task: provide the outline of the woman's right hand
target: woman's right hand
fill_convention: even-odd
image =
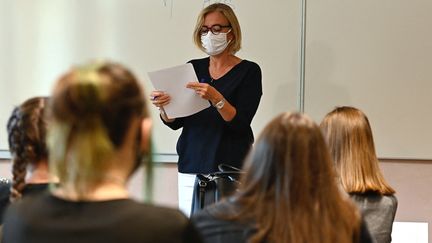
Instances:
[[[152,91],[150,95],[150,100],[152,103],[154,105],[159,108],[162,108],[168,104],[169,104],[170,100],[170,96],[166,93],[162,91]]]
[[[153,105],[157,107],[159,109],[162,119],[166,122],[172,122],[176,119],[170,119],[165,112],[166,111],[162,108],[165,106],[170,103],[170,96],[166,93],[162,91],[152,91],[150,95],[150,99]]]

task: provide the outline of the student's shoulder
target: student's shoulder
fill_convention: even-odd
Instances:
[[[388,209],[389,210],[393,212],[394,215],[396,211],[398,206],[398,202],[397,198],[393,195],[383,195],[381,200],[381,204],[382,208]]]
[[[10,183],[1,181],[0,184],[0,199],[1,203],[5,202],[5,203],[9,202],[10,188]],[[4,180],[2,179],[0,179],[0,180]]]
[[[376,193],[370,192],[372,193],[359,194],[351,195],[351,198],[358,201],[368,201],[366,202],[371,203],[387,206],[397,205],[397,198],[393,195],[384,195],[377,193]]]
[[[397,205],[398,203],[398,201],[395,195],[384,195],[382,200],[387,204],[392,205]]]
[[[151,242],[201,242],[200,236],[197,232],[194,224],[181,212],[177,209],[139,203],[135,204],[136,213],[135,218],[129,222],[134,222],[135,225],[139,225],[139,231],[141,231],[144,226],[150,234],[155,239]],[[148,233],[146,237],[149,237]]]
[[[208,221],[209,222],[217,223],[216,222],[222,223],[226,221],[223,216],[231,216],[236,214],[237,210],[237,208],[233,204],[226,201],[223,201],[206,207],[202,210],[192,215],[191,220],[196,224],[200,225],[205,224],[203,225],[208,225]]]
[[[135,209],[136,213],[147,220],[154,221],[165,220],[173,224],[182,225],[188,223],[188,219],[182,212],[177,209],[166,207],[143,203],[133,201],[131,204]]]
[[[47,205],[45,204],[50,201],[50,194],[47,192],[42,192],[42,193],[27,195],[13,204],[14,207],[17,208],[29,209],[34,208],[40,208],[42,204],[43,205]]]
[[[42,213],[49,208],[46,203],[48,198],[48,194],[42,193],[39,195],[33,195],[27,196],[18,201],[11,204],[6,210],[4,218],[6,222],[8,218],[15,218],[13,217],[25,218],[31,221],[31,219],[40,219],[40,214],[44,214]]]

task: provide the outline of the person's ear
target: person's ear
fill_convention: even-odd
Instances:
[[[234,38],[234,34],[233,36],[232,32],[229,32],[227,36],[227,39],[231,44]]]
[[[141,151],[145,153],[143,154],[148,154],[150,151],[151,136],[152,124],[152,120],[149,118],[143,118],[141,122],[141,129],[140,127],[141,135],[141,141],[140,143]]]
[[[233,41],[235,37],[233,31],[233,29],[232,29],[228,32],[227,36],[227,40],[231,42]]]

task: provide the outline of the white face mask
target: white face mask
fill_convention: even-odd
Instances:
[[[224,33],[220,33],[216,35],[214,34],[209,30],[206,35],[201,36],[201,42],[207,54],[212,56],[217,55],[223,52],[226,48],[230,42],[231,41],[227,41],[227,35],[231,30],[231,28],[228,32]]]

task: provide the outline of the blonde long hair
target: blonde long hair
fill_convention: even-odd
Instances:
[[[206,51],[202,45],[201,40],[201,35],[200,31],[205,19],[206,15],[213,12],[219,12],[226,18],[230,25],[232,30],[231,32],[234,37],[229,44],[227,48],[231,54],[235,54],[241,49],[242,35],[240,25],[238,20],[232,8],[226,4],[220,3],[215,3],[210,5],[205,8],[199,13],[193,34],[193,39],[196,46],[203,51]]]
[[[368,119],[362,111],[353,107],[344,106],[338,107],[326,115],[320,125],[325,138],[327,142],[332,156],[339,174],[341,183],[346,192],[351,193],[361,193],[374,192],[379,194],[390,195],[395,193],[394,189],[387,183],[380,169],[376,153],[371,127]]]
[[[252,221],[256,223],[256,232],[249,240],[249,242],[302,242],[342,243],[351,242],[358,237],[360,225],[359,214],[354,205],[341,194],[336,182],[331,158],[319,127],[308,117],[299,113],[284,113],[275,118],[265,127],[255,144],[245,163],[245,174],[241,179],[241,187],[238,194],[234,195],[234,202],[240,206],[239,214],[230,219],[248,222]]]
[[[114,151],[122,145],[128,129],[134,118],[145,118],[149,116],[145,106],[145,100],[141,88],[133,74],[120,64],[108,63],[93,63],[83,66],[74,68],[60,79],[55,86],[49,109],[49,119],[48,142],[50,166],[51,173],[59,178],[60,185],[75,193],[78,198],[82,198],[97,185],[106,179],[104,173],[111,166],[108,162]]]

